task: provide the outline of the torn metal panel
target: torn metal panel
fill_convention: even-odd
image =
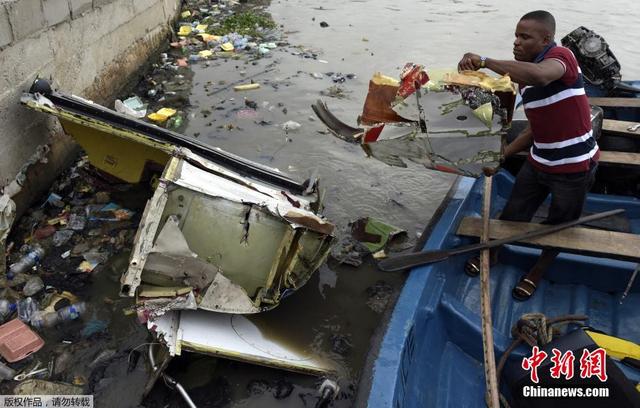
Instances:
[[[173,166],[170,170],[165,172],[165,177],[177,185],[212,196],[223,198],[238,202],[259,204],[269,210],[272,214],[297,219],[301,222],[299,225],[327,234],[331,234],[334,226],[312,212],[313,203],[310,199],[311,196],[305,196],[284,190],[262,182],[250,180],[230,170],[217,165],[182,148],[180,154],[185,156],[181,165]],[[296,201],[296,206],[290,201]]]
[[[196,299],[193,291],[190,291],[186,294],[173,297],[161,297],[139,298],[138,303],[139,317],[141,317],[143,321],[151,319],[152,320],[166,314],[167,312],[175,310],[196,310],[198,307]]]
[[[337,135],[344,140],[360,144],[367,155],[393,166],[407,167],[406,160],[421,164],[430,169],[476,177],[482,174],[485,168],[494,169],[499,166],[503,141],[512,119],[515,96],[515,88],[508,76],[491,77],[481,72],[434,72],[425,84],[426,73],[420,65],[407,64],[399,81],[377,73],[372,78],[359,122],[362,128],[353,128],[341,122],[329,112],[325,104],[318,102],[313,107],[319,118]]]
[[[145,263],[142,280],[157,285],[170,286],[179,284],[189,286],[201,291],[210,285],[218,273],[218,269],[211,264],[199,258],[189,248],[184,236],[179,228],[177,216],[169,216],[154,243]]]
[[[372,253],[382,250],[393,240],[403,235],[406,236],[406,231],[377,219],[369,217],[365,217],[354,221],[351,225],[351,236],[364,245]]]
[[[244,289],[240,286],[232,282],[221,274],[217,274],[212,283],[207,289],[203,296],[199,304],[200,308],[205,310],[222,312],[227,313],[257,313],[261,311],[260,308],[256,307],[251,300]]]
[[[16,211],[16,206],[14,202],[8,194],[4,194],[0,196],[0,273],[6,273],[6,259],[5,246],[8,235],[15,219]]]
[[[296,337],[280,333],[276,336],[271,336],[245,316],[220,314],[197,311],[183,311],[181,312],[169,312],[158,318],[148,321],[147,325],[168,348],[171,355],[179,355],[184,351],[198,352],[286,370],[319,376],[332,376],[339,370],[333,361],[310,350],[285,343],[283,339]]]
[[[167,196],[164,183],[160,182],[152,197],[147,203],[139,226],[134,239],[134,244],[127,271],[121,276],[121,294],[128,296],[135,296],[137,287],[140,285],[142,271],[146,261],[146,258],[151,251],[154,243],[154,239],[160,226],[160,216],[161,216],[167,201]]]
[[[179,222],[178,218],[174,216],[167,217],[167,219],[162,229],[154,242],[154,245],[150,252],[170,256],[197,257],[197,255],[191,251],[186,240],[179,227]]]
[[[234,169],[224,166],[197,154],[186,148],[176,149],[175,156],[182,157],[189,163],[196,167],[217,175],[220,177],[233,181],[240,185],[270,197],[277,197],[282,198],[283,193],[292,196],[301,204],[303,209],[310,209],[317,199],[316,195],[317,191],[317,180],[313,177],[307,180],[301,185],[302,190],[283,188],[286,186],[270,183],[263,180],[248,178]],[[173,172],[167,172],[167,176],[173,175]],[[273,171],[280,172],[274,168]]]
[[[333,240],[333,226],[309,210],[311,203],[304,197],[277,190],[263,183],[246,180],[231,172],[183,150],[183,156],[170,159],[160,183],[143,216],[140,236],[136,239],[130,266],[124,280],[123,293],[133,295],[140,282],[168,286],[183,285],[193,287],[198,294],[198,308],[208,310],[229,313],[257,313],[277,306],[285,290],[300,288],[326,258]]]
[[[360,124],[367,126],[371,126],[382,123],[387,123],[410,122],[411,120],[399,116],[392,108],[392,103],[395,101],[399,86],[399,81],[376,72],[370,81],[367,95],[363,107],[363,111],[359,119]]]
[[[203,290],[209,286],[213,281],[218,272],[217,268],[209,263],[198,258],[170,255],[166,255],[161,253],[153,252],[147,257],[143,274],[143,281],[153,284],[165,286],[182,285],[193,287],[194,289]]]
[[[171,297],[175,297],[185,295],[192,291],[194,289],[191,287],[178,287],[158,286],[144,285],[144,284],[140,286],[139,292],[139,296],[143,298],[152,298]]]

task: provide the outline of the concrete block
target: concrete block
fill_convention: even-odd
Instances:
[[[72,18],[78,18],[84,13],[92,9],[93,0],[69,0],[69,4]]]
[[[121,30],[122,26],[128,24],[135,16],[133,7],[130,0],[119,0],[95,9],[90,13],[86,13],[83,18],[72,22],[74,32],[82,33],[78,45],[82,47],[93,47],[106,48],[101,39],[112,32]],[[126,46],[124,42],[122,45],[116,45],[118,49]],[[62,39],[61,44],[68,43]],[[104,23],[109,20],[109,24]]]
[[[14,88],[0,99],[0,121],[3,125],[2,143],[0,145],[0,155],[3,159],[0,163],[0,183],[4,184],[14,178],[22,165],[34,152],[36,146],[46,142],[48,133],[40,127],[46,118],[46,116],[25,108],[19,102],[21,91],[28,88],[33,78],[29,78],[14,84]]]
[[[13,39],[13,36],[9,22],[9,17],[6,9],[0,3],[0,47],[4,46],[11,43]]]
[[[17,41],[26,37],[33,33],[38,31],[45,27],[45,21],[41,1],[39,0],[18,0],[6,3],[6,4],[14,39]]]
[[[0,59],[0,96],[4,94],[5,90],[11,90],[16,88],[16,85],[27,79],[33,80],[36,74],[45,75],[43,68],[54,59],[50,44],[45,31],[40,34],[20,41],[17,41],[12,45],[3,49]],[[0,129],[2,129],[2,121],[0,121]]]
[[[67,0],[42,0],[44,15],[46,22],[49,27],[54,26],[70,18],[70,12],[69,5]]]

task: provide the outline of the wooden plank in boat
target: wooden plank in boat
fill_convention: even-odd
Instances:
[[[602,107],[640,107],[640,98],[634,98],[612,97],[589,97],[589,103],[592,105],[596,105]]]
[[[625,165],[640,166],[640,153],[617,152],[615,151],[601,151],[600,158],[600,162],[610,164]]]
[[[602,130],[605,131],[615,133],[622,136],[640,137],[640,123],[635,122],[621,121],[609,119],[604,119],[603,121]],[[637,130],[629,130],[634,128]]]
[[[640,236],[635,234],[593,229],[581,227],[574,227],[545,236],[526,240],[519,243],[531,246],[537,246],[554,247],[564,251],[610,258],[638,261],[640,257],[638,250],[640,246]],[[497,239],[505,238],[541,228],[541,224],[495,220],[490,221],[490,239]],[[477,217],[464,217],[457,231],[458,235],[479,237],[482,230],[482,219]]]

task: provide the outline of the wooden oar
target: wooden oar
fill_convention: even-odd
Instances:
[[[388,272],[394,272],[417,266],[441,261],[455,255],[487,249],[519,241],[551,234],[577,225],[612,216],[624,212],[624,209],[617,209],[604,212],[597,213],[574,220],[559,224],[546,226],[536,230],[497,240],[493,240],[486,243],[480,243],[449,249],[423,252],[401,255],[385,259],[378,263],[378,268],[383,271]]]
[[[495,354],[494,349],[493,333],[490,292],[490,249],[486,248],[481,251],[481,268],[480,275],[481,297],[482,341],[483,340],[484,361],[486,392],[486,400],[489,408],[500,408]],[[488,244],[490,235],[490,215],[492,184],[492,177],[485,177],[484,183],[483,202],[483,227],[481,237],[481,243]]]

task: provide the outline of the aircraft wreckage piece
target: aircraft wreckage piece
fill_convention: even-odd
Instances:
[[[180,355],[184,351],[197,352],[275,368],[323,377],[335,377],[341,370],[334,360],[310,349],[307,345],[295,345],[295,333],[271,333],[262,325],[243,315],[221,314],[182,310],[184,311],[172,311],[147,322],[147,326],[167,347],[171,356]]]
[[[333,226],[315,212],[321,207],[316,180],[300,183],[273,169],[209,146],[154,125],[128,117],[84,99],[54,92],[39,79],[21,101],[27,107],[57,116],[64,128],[87,152],[90,162],[98,169],[117,180],[134,183],[146,180],[152,174],[164,171],[155,192],[147,204],[136,235],[128,269],[121,278],[121,295],[136,296],[139,316],[143,321],[177,309],[199,309],[218,312],[248,314],[276,308],[282,298],[303,286],[326,258],[333,242]]]
[[[237,172],[242,176],[263,181],[282,187],[295,193],[308,195],[313,192],[314,184],[308,181],[301,183],[288,177],[280,171],[243,158],[172,131],[144,121],[127,116],[80,97],[52,91],[50,86],[45,80],[37,79],[31,87],[30,91],[21,97],[21,103],[30,108],[56,116],[67,134],[73,136],[86,152],[92,165],[116,179],[130,183],[139,183],[152,171],[162,170],[174,150],[179,147],[185,148],[202,157]]]
[[[128,271],[122,277],[122,294],[133,296],[140,285],[191,288],[196,295],[196,306],[186,298],[181,307],[159,305],[144,296],[145,292],[137,293],[142,308],[149,316],[157,316],[170,309],[194,308],[227,313],[257,313],[275,307],[284,295],[301,287],[326,258],[333,241],[333,226],[309,210],[311,204],[303,198],[259,182],[250,181],[232,172],[185,150],[182,156],[171,157],[153,197],[147,205],[136,237]]]
[[[499,164],[504,136],[510,127],[515,99],[515,88],[508,76],[495,78],[477,71],[450,72],[430,78],[420,65],[409,63],[403,68],[400,81],[376,72],[371,80],[361,116],[357,119],[361,127],[356,128],[343,123],[330,112],[324,102],[319,101],[311,107],[321,121],[338,137],[348,142],[360,144],[367,155],[394,166],[407,167],[405,160],[419,163],[430,169],[476,177],[482,174],[484,168],[496,168]]]

